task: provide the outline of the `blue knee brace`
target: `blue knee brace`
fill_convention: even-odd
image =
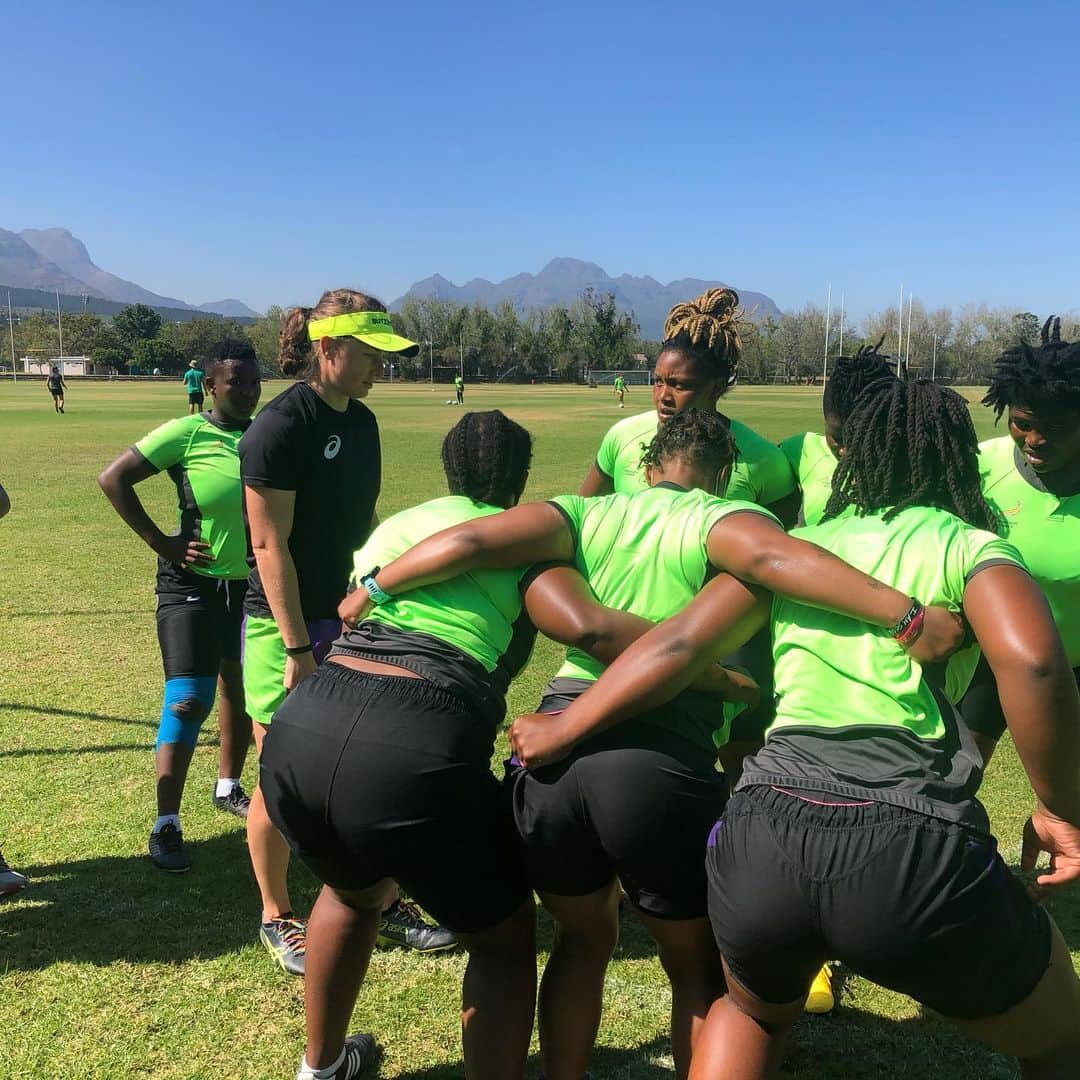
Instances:
[[[166,680],[163,705],[155,748],[159,749],[161,745],[181,743],[191,748],[195,747],[199,731],[205,718],[213,707],[215,698],[217,679],[212,676],[196,677],[177,677]],[[174,711],[175,706],[193,700],[203,707],[201,715],[194,717],[183,716]]]

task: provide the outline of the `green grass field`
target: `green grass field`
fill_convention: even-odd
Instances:
[[[154,870],[146,856],[146,838],[155,814],[151,749],[160,708],[161,672],[153,621],[154,557],[114,515],[94,482],[100,468],[149,429],[187,409],[181,386],[72,383],[66,416],[55,416],[44,384],[0,385],[0,478],[12,497],[13,511],[0,525],[0,838],[9,862],[32,875],[32,888],[0,908],[0,1076],[290,1078],[303,1045],[302,984],[275,970],[256,938],[258,904],[239,821],[212,810],[209,797],[216,768],[215,723],[209,720],[194,761],[183,813],[195,870],[177,879]],[[841,974],[842,1005],[833,1016],[800,1022],[785,1075],[800,1077],[988,1078],[1013,1076],[1012,1064],[965,1041],[906,999]],[[373,1032],[386,1051],[379,1076],[434,1079],[462,1075],[458,1033],[458,990],[465,959],[457,954],[432,959],[388,950],[376,954],[355,1015],[355,1028]],[[575,491],[608,425],[650,403],[647,388],[633,388],[621,414],[605,389],[469,386],[465,400],[472,409],[502,408],[534,433],[536,453],[527,498]],[[608,974],[605,1016],[593,1065],[595,1078],[644,1078],[670,1075],[667,982],[633,916],[625,916],[620,947]],[[379,385],[370,397],[384,438],[382,517],[445,491],[439,461],[440,441],[461,411],[444,405],[450,388]],[[728,409],[770,438],[819,427],[820,388],[740,388],[731,395]],[[1018,857],[1020,827],[1031,801],[1012,746],[1002,745],[982,789],[1006,858]],[[529,711],[558,658],[554,647],[542,644],[511,694],[510,711]],[[175,511],[171,483],[159,477],[140,489],[157,521],[171,524]],[[1068,939],[1080,946],[1080,898],[1057,899],[1052,908]],[[294,900],[306,912],[316,886],[303,867],[293,865]],[[973,409],[981,436],[991,432],[990,414]],[[542,948],[550,941],[550,926],[542,922]],[[265,401],[285,386],[266,385]]]

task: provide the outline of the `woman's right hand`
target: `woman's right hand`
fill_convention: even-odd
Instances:
[[[317,664],[313,653],[309,651],[297,656],[287,656],[283,684],[287,692],[293,691],[305,678],[315,673]]]
[[[923,630],[919,637],[907,650],[911,657],[922,664],[940,663],[945,660],[965,643],[965,627],[961,615],[946,608],[938,606],[926,606]]]
[[[361,586],[347,595],[340,603],[337,610],[344,625],[353,630],[361,622],[373,605],[368,591]]]
[[[210,553],[210,547],[208,543],[198,540],[190,540],[181,536],[170,536],[157,543],[153,549],[166,561],[186,568],[195,566],[206,567],[213,565],[213,558]]]

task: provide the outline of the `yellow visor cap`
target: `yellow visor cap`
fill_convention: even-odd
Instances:
[[[418,354],[420,345],[395,333],[389,314],[381,311],[365,311],[348,313],[310,321],[307,328],[309,340],[315,341],[324,337],[337,338],[348,336],[358,339],[380,351],[412,357]]]

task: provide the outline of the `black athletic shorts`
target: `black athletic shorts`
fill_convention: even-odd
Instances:
[[[997,1016],[1026,999],[1046,972],[1051,954],[1051,923],[1043,909],[1034,904],[998,854],[993,836],[883,803],[835,803],[836,796],[801,791],[797,797],[764,785],[738,791],[709,839],[709,913],[716,940],[733,976],[749,991],[768,1003],[789,1003],[805,995],[813,977],[827,959],[837,959],[871,981],[914,998],[942,1014],[959,1020]]]
[[[530,895],[507,795],[490,770],[494,728],[471,713],[462,699],[423,680],[366,674],[329,661],[290,693],[268,729],[260,761],[260,784],[270,817],[293,851],[320,880],[341,891],[366,888],[387,877],[395,880],[440,923],[462,934],[489,929],[509,917]]]
[[[200,392],[198,393],[188,393],[188,401],[189,405],[202,405],[204,402],[204,394]]]
[[[1004,734],[1007,724],[1001,705],[994,676],[984,655],[981,655],[970,685],[958,704],[957,708],[961,718],[970,730],[996,740]],[[1080,668],[1074,668],[1074,675],[1080,689]]]
[[[707,837],[727,798],[727,781],[715,767],[715,754],[685,737],[639,719],[625,722],[579,745],[566,760],[532,772],[515,767],[506,776],[513,793],[515,823],[523,842],[530,883],[538,891],[561,896],[582,896],[597,890],[618,876],[632,906],[655,918],[684,919],[704,917],[707,911],[704,859]]]
[[[241,656],[241,631],[246,579],[229,580],[205,577],[159,559],[156,588],[157,600],[156,618],[158,636],[166,679],[185,676],[217,676],[222,660],[239,661]]]

